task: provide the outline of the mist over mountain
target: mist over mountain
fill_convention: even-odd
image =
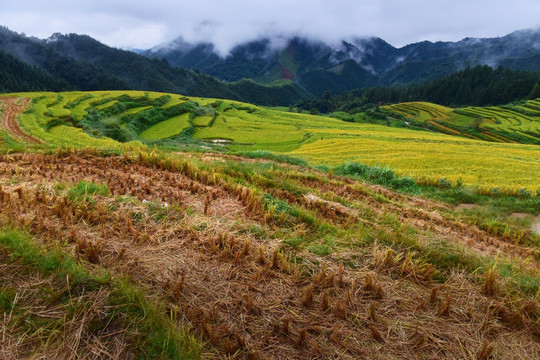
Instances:
[[[189,43],[180,38],[168,43],[160,45],[141,53],[145,56],[165,59],[172,65],[199,71],[226,81],[236,81],[244,78],[248,78],[260,83],[269,84],[282,80],[292,80],[310,92],[319,95],[328,90],[337,93],[357,88],[380,86],[402,85],[433,81],[442,76],[477,65],[487,65],[494,68],[500,66],[521,70],[540,71],[540,28],[517,31],[503,37],[479,39],[475,38],[466,38],[457,42],[434,42],[424,41],[397,48],[376,37],[351,39],[332,44],[300,37],[267,37],[237,45],[227,55],[222,56],[213,43]]]
[[[44,40],[24,36],[0,26],[0,66],[0,81],[3,79],[0,89],[5,92],[12,92],[36,90],[68,91],[73,90],[89,91],[96,90],[120,90],[127,89],[175,93],[192,96],[224,98],[266,105],[287,105],[309,96],[308,92],[292,82],[271,87],[248,80],[226,83],[208,75],[198,73],[169,65],[166,60],[150,59],[132,52],[109,47],[86,35],[68,34],[70,35],[55,34]]]
[[[222,55],[212,43],[188,43],[181,38],[138,54],[134,52],[109,47],[87,35],[57,33],[44,40],[19,34],[0,26],[0,78],[2,91],[55,90],[106,90],[129,89],[177,93],[192,96],[225,98],[265,105],[289,105],[313,96],[320,96],[326,92],[340,94],[355,89],[389,86],[415,85],[433,82],[442,77],[477,65],[500,66],[511,69],[540,71],[540,30],[521,30],[500,38],[482,39],[467,38],[457,42],[421,42],[397,48],[377,37],[355,38],[333,43],[299,37],[268,37],[236,46],[226,55]]]

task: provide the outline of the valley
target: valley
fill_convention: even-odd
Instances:
[[[540,360],[540,36],[538,0],[483,2],[427,1],[242,1],[74,2],[48,1],[4,2],[0,10],[0,360],[357,360]]]
[[[540,281],[540,236],[531,230],[531,218],[540,213],[538,180],[540,152],[536,145],[481,140],[463,137],[458,126],[468,127],[470,119],[461,113],[458,122],[449,108],[426,103],[392,105],[388,109],[420,123],[434,121],[460,132],[460,136],[374,124],[352,123],[329,117],[289,112],[235,101],[154,92],[150,91],[40,92],[1,95],[0,162],[0,257],[2,261],[0,307],[5,311],[0,356],[20,359],[37,353],[59,358],[133,357],[148,358],[287,358],[394,359],[533,358],[540,352],[540,308],[538,304]],[[463,111],[501,116],[501,128],[520,132],[504,108],[470,108]],[[481,126],[496,133],[495,120]],[[534,100],[521,106],[533,111]],[[529,218],[511,215],[518,212],[530,214]],[[470,202],[475,206],[455,207]]]

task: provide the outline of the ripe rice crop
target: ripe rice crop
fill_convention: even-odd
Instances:
[[[534,145],[506,144],[482,142],[429,133],[424,138],[421,133],[413,137],[403,137],[406,133],[399,132],[399,136],[393,131],[389,130],[385,132],[379,132],[370,137],[367,132],[355,139],[336,139],[324,140],[303,146],[291,153],[296,156],[301,156],[318,163],[338,165],[344,161],[355,161],[371,165],[385,165],[396,170],[401,176],[411,176],[416,179],[429,178],[437,180],[444,178],[454,183],[461,182],[468,185],[492,188],[496,187],[509,189],[526,188],[532,191],[540,190],[537,174],[540,174],[540,148]]]
[[[470,137],[476,135],[486,140],[500,142],[518,142],[540,144],[540,113],[539,100],[520,101],[520,105],[513,105],[486,107],[469,107],[454,109],[435,104],[423,102],[413,102],[384,106],[383,108],[404,116],[412,121],[423,124],[430,123],[435,126],[435,130],[445,133],[462,135]]]
[[[431,132],[388,127],[380,125],[351,123],[332,118],[280,111],[232,101],[133,91],[102,92],[30,93],[14,95],[32,97],[30,108],[19,117],[21,124],[30,135],[54,145],[67,145],[121,148],[123,141],[158,141],[171,138],[182,133],[200,140],[220,140],[230,149],[243,152],[270,151],[299,156],[319,164],[333,166],[349,161],[384,167],[388,166],[402,176],[411,176],[421,182],[432,183],[442,180],[487,189],[493,188],[515,190],[524,188],[533,193],[539,190],[540,186],[534,175],[539,172],[539,151],[535,146],[502,143],[513,142],[512,135],[536,142],[540,125],[534,116],[502,107],[453,109],[429,103],[407,103],[392,105],[389,109],[438,131],[460,136],[449,136]],[[468,132],[475,115],[484,117],[479,132]],[[539,101],[530,101],[520,106],[533,112]],[[476,141],[481,138],[491,141]]]

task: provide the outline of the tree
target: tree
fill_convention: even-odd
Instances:
[[[484,121],[484,118],[482,117],[475,117],[473,120],[473,126],[474,130],[478,132],[481,126]]]
[[[322,95],[322,99],[327,101],[330,100],[330,99],[332,95],[330,91],[328,90],[326,90]]]
[[[317,108],[313,108],[310,110],[310,114],[313,115],[319,115],[319,110]]]
[[[530,94],[528,95],[528,99],[533,100],[537,98],[540,98],[540,83],[537,83],[533,88]]]

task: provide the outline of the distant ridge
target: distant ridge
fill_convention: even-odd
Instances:
[[[220,56],[216,46],[209,43],[190,44],[181,38],[140,53],[109,47],[86,35],[68,34],[55,34],[44,40],[18,34],[0,26],[0,92],[56,90],[117,90],[126,89],[175,93],[193,96],[223,98],[271,106],[278,105],[287,106],[325,93],[340,94],[356,89],[430,83],[442,77],[476,65],[501,66],[509,69],[540,71],[540,30],[521,30],[500,38],[484,39],[467,38],[457,42],[421,42],[397,48],[376,37],[351,39],[334,44],[299,37],[285,38],[265,38],[235,46],[227,56]]]
[[[45,40],[20,35],[4,27],[0,27],[0,92],[38,91],[49,90],[56,91],[79,90],[83,91],[102,90],[138,90],[176,93],[186,95],[231,99],[264,105],[288,105],[311,95],[292,81],[270,87],[247,80],[230,83],[226,83],[207,75],[171,66],[164,60],[150,59],[132,52],[109,47],[86,35],[68,34],[70,35],[55,34]]]
[[[494,68],[501,66],[518,70],[540,71],[540,28],[517,31],[503,37],[482,39],[466,38],[457,42],[434,42],[424,41],[397,48],[377,37],[352,39],[334,44],[297,37],[275,39],[271,38],[263,38],[238,45],[232,49],[227,56],[221,56],[214,45],[210,43],[189,43],[180,38],[166,44],[162,44],[142,53],[145,57],[165,59],[172,65],[199,71],[226,81],[234,81],[244,78],[248,78],[260,83],[271,83],[285,79],[292,80],[310,92],[320,96],[326,90],[336,93],[357,88],[378,86],[401,85],[433,81],[444,75],[477,65],[488,65]]]

